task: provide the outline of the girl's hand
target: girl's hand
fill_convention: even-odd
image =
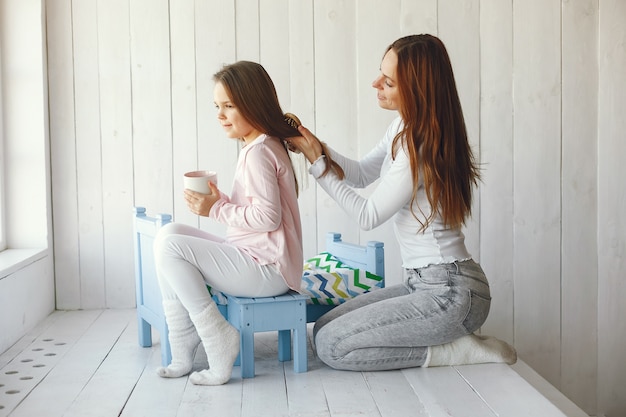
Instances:
[[[305,127],[301,125],[297,129],[303,136],[287,138],[287,142],[289,146],[294,148],[302,153],[307,159],[311,163],[315,162],[323,153],[322,146],[318,138]]]
[[[194,214],[207,217],[212,207],[221,197],[220,191],[214,183],[208,182],[209,186],[211,190],[211,194],[204,194],[193,191],[189,189],[185,189],[184,192],[186,202],[189,209]]]

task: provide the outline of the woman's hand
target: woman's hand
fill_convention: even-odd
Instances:
[[[190,211],[197,215],[203,216],[207,217],[212,207],[221,197],[220,191],[214,183],[208,182],[209,186],[211,190],[211,194],[204,194],[193,191],[189,189],[184,189],[185,200]]]
[[[321,144],[318,138],[314,135],[304,126],[300,125],[297,129],[303,136],[287,138],[287,142],[289,146],[294,148],[302,153],[307,159],[311,163],[315,162],[323,153]]]

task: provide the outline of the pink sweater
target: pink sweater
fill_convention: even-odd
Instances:
[[[209,217],[227,225],[226,242],[238,247],[253,257],[261,264],[276,264],[288,286],[299,291],[303,267],[302,231],[292,166],[289,157],[279,139],[265,135],[261,135],[242,149],[238,159],[231,197],[222,194],[221,198],[211,209]]]

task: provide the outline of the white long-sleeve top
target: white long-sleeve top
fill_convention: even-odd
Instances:
[[[314,162],[309,170],[319,184],[338,204],[349,216],[357,220],[362,229],[370,230],[393,218],[394,231],[398,241],[404,268],[418,268],[433,264],[449,263],[471,258],[464,244],[464,236],[460,228],[445,228],[440,216],[436,216],[426,229],[420,233],[421,225],[414,214],[424,223],[431,213],[431,208],[427,198],[421,176],[413,213],[410,206],[413,187],[409,157],[404,148],[399,147],[394,161],[392,157],[392,147],[393,139],[402,127],[402,120],[399,116],[390,125],[381,141],[360,161],[350,159],[330,149],[331,156],[344,170],[346,178],[342,181],[332,172],[322,177],[321,175],[326,167],[326,161],[323,157]],[[380,178],[380,183],[367,199],[354,190],[365,187]]]

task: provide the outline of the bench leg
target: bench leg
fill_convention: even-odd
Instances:
[[[255,375],[254,352],[254,333],[250,326],[246,326],[239,329],[241,338],[240,343],[241,374],[242,378],[253,378]]]
[[[138,317],[138,335],[139,345],[142,347],[152,347],[151,329],[151,325],[145,320],[141,317]]]
[[[293,345],[294,355],[294,372],[298,373],[307,372],[308,367],[307,348],[307,333],[306,324],[300,327],[293,330]]]
[[[287,329],[288,330],[280,330],[278,333],[278,359],[282,362],[291,360],[291,330]]]

